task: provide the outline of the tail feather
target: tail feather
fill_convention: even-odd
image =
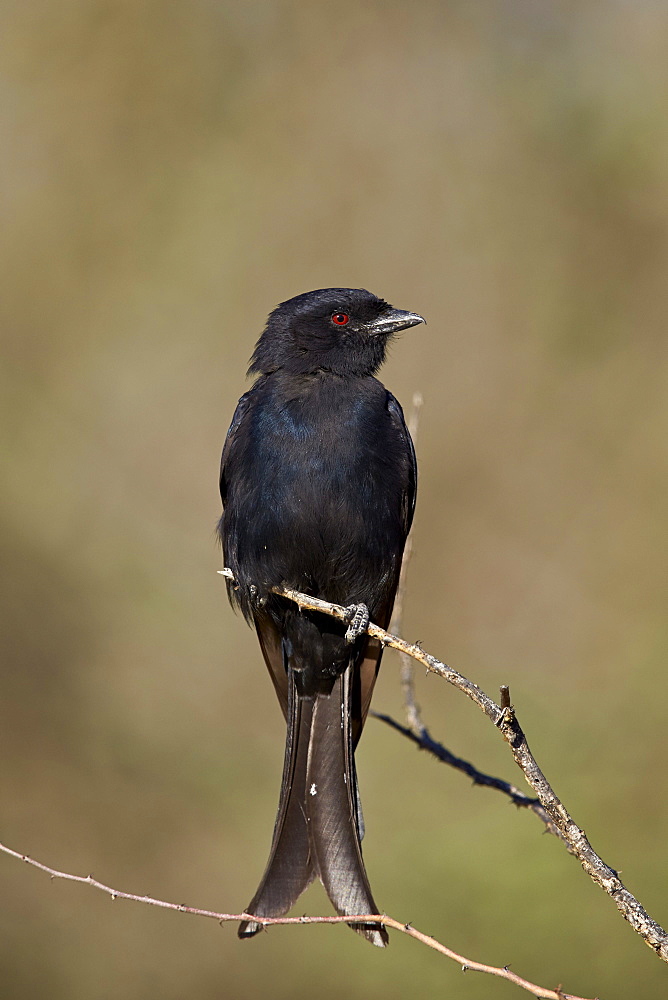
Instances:
[[[317,874],[313,868],[304,803],[304,791],[306,787],[309,740],[305,737],[311,729],[312,704],[297,697],[294,683],[289,683],[286,748],[279,804],[268,864],[258,889],[246,911],[260,917],[284,916]],[[250,937],[262,930],[262,925],[254,921],[243,921],[237,933],[240,938]]]
[[[352,732],[350,715],[352,670],[350,665],[337,680],[329,697],[319,696],[315,702],[307,774],[309,803],[308,808],[310,839],[319,876],[334,907],[340,915],[378,913],[372,894],[361,853],[362,822],[352,744]],[[350,926],[380,948],[388,944],[388,934],[379,923],[354,923]]]
[[[301,696],[297,693],[294,671],[288,666],[288,725],[281,795],[269,861],[260,886],[247,911],[258,917],[282,916],[287,912],[315,876],[319,877],[336,911],[342,916],[378,912],[371,892],[362,857],[360,839],[362,825],[352,744],[351,697],[353,668],[351,664],[333,683],[331,693]],[[388,943],[388,933],[380,923],[351,923],[352,928],[380,948]],[[239,937],[251,936],[261,929],[261,921],[244,921],[239,928]]]

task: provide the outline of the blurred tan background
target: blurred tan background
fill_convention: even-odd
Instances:
[[[282,764],[283,723],[253,635],[226,604],[214,534],[219,453],[255,339],[274,303],[315,286],[362,285],[429,320],[397,341],[382,377],[407,407],[417,388],[425,397],[419,444],[421,478],[404,631],[494,693],[506,682],[540,763],[592,842],[659,922],[668,923],[668,771],[666,766],[668,551],[668,280],[668,7],[650,1],[356,3],[36,0],[2,6],[1,373],[3,617],[0,692],[0,782],[3,842],[64,870],[95,876],[119,888],[213,909],[239,911],[250,899],[266,861]],[[419,753],[379,723],[370,721],[359,755],[368,869],[379,905],[476,959],[505,965],[545,985],[608,999],[666,997],[667,972],[561,846],[532,818]],[[457,997],[472,1000],[521,995],[510,985],[471,975],[397,934],[381,954],[341,927],[276,928],[254,942],[238,943],[234,928],[119,901],[47,877],[1,855],[0,995],[6,1000],[125,1000]],[[419,676],[419,697],[432,731],[454,751],[511,780],[522,780],[500,738],[480,713],[442,682]],[[400,716],[397,662],[388,653],[374,706]],[[296,910],[329,913],[324,893],[316,886]]]

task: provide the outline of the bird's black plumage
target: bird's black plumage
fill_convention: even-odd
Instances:
[[[331,289],[312,291],[282,303],[271,313],[248,370],[259,378],[239,402],[223,450],[220,483],[224,512],[219,525],[226,565],[235,573],[228,595],[254,626],[288,726],[280,801],[267,870],[248,911],[260,918],[285,914],[314,877],[319,877],[339,915],[377,913],[361,855],[362,824],[353,754],[366,717],[382,651],[379,643],[364,634],[346,642],[345,626],[327,615],[299,611],[293,603],[271,592],[281,584],[342,605],[365,604],[374,623],[388,625],[415,501],[416,471],[414,451],[399,403],[374,376],[384,358],[387,344],[393,333],[425,321],[418,314],[399,311],[363,289]],[[351,925],[376,945],[385,945],[388,935],[380,924]],[[260,921],[243,922],[239,936],[250,936],[260,930]]]

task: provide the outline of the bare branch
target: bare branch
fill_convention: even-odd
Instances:
[[[413,662],[408,655],[400,651],[400,683],[403,695],[408,728],[414,734],[420,734],[423,730],[421,712],[416,700]],[[389,631],[395,635],[402,631],[402,618],[408,568],[413,551],[413,532],[411,528],[405,545]],[[407,424],[415,448],[417,445],[420,414],[423,403],[422,393],[415,392],[412,401],[412,411]]]
[[[668,962],[668,933],[652,919],[639,902],[623,884],[617,872],[605,863],[591,846],[584,832],[574,821],[547,781],[530,750],[512,706],[501,707],[477,685],[452,668],[421,648],[385,631],[370,622],[366,633],[380,640],[382,644],[402,651],[424,665],[431,672],[443,678],[473,701],[497,727],[510,747],[514,758],[550,818],[587,874],[612,898],[620,912],[647,944],[664,962]],[[346,609],[287,588],[275,588],[275,592],[306,609],[321,611],[339,620],[346,620]],[[226,568],[218,572],[229,579],[233,579],[232,571]]]
[[[430,936],[385,914],[357,915],[318,917],[296,917],[262,918],[262,926],[297,924],[324,924],[381,922],[386,926],[415,939],[459,964],[463,971],[478,971],[502,978],[544,1000],[587,1000],[564,992],[559,987],[555,990],[547,989],[532,983],[511,971],[508,967],[496,967],[470,960],[449,948]],[[86,884],[107,894],[113,900],[124,899],[192,915],[214,919],[221,923],[242,921],[259,918],[245,912],[237,914],[222,913],[161,900],[147,895],[139,895],[115,889],[95,879],[92,875],[79,876],[57,870],[0,844],[0,851],[43,871],[53,879],[60,879]]]
[[[424,725],[418,734],[399,723],[388,715],[377,713],[372,710],[370,714],[405,736],[421,749],[426,750],[440,761],[468,775],[472,780],[474,785],[493,788],[507,795],[516,806],[525,808],[533,812],[544,824],[547,830],[564,842],[568,850],[572,852],[569,843],[541,805],[539,799],[528,796],[511,783],[480,771],[471,763],[455,755],[439,742],[434,740]]]
[[[543,810],[547,817],[544,822],[557,833],[593,880],[613,898],[619,910],[645,941],[664,961],[668,961],[668,934],[649,915],[622,883],[617,872],[607,866],[591,847],[584,832],[577,826],[555,794],[531,753],[510,701],[508,688],[501,689],[501,706],[497,704],[476,685],[458,672],[422,649],[369,623],[367,633],[421,663],[430,671],[442,677],[469,697],[494,723],[510,746],[515,760],[536,793],[539,805],[510,784],[483,774],[467,762],[457,758],[430,737],[424,726],[418,734],[383,716],[385,721],[431,752],[469,774],[475,781],[504,791],[516,804]],[[560,989],[548,989],[534,984],[512,972],[507,966],[501,968],[470,960],[428,935],[385,914],[362,914],[346,916],[262,918],[261,925],[319,923],[361,923],[378,922],[413,938],[459,964],[463,971],[480,971],[506,980],[543,1000],[586,1000]],[[221,913],[118,890],[104,884],[91,876],[79,876],[57,870],[0,844],[0,851],[48,873],[50,877],[87,884],[109,895],[113,899],[124,899],[226,922],[257,919],[254,915]],[[304,608],[320,611],[342,621],[347,621],[347,609],[286,588],[275,588],[275,592]],[[230,569],[218,571],[229,580],[234,578]]]

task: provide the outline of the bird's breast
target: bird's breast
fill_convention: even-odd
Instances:
[[[405,535],[402,507],[406,486],[407,450],[386,407],[387,391],[376,381],[356,392],[351,384],[327,385],[319,391],[266,394],[236,438],[230,465],[244,468],[243,477],[231,475],[226,516],[227,544],[234,548],[233,563],[253,567],[255,577],[275,586],[283,582],[345,604],[364,599],[365,594],[385,589],[385,581],[394,578]]]

